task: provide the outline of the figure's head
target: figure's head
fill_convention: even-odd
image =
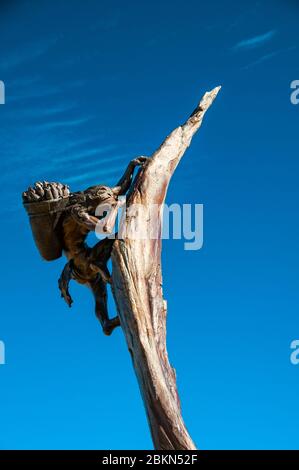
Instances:
[[[106,186],[100,185],[88,187],[84,192],[86,208],[91,211],[95,211],[99,205],[104,204],[110,205],[113,207],[117,202],[116,198],[111,188]]]
[[[113,230],[118,211],[119,204],[116,196],[111,188],[106,186],[100,185],[90,187],[84,191],[85,201],[85,205],[88,213],[94,215],[99,219],[99,223],[97,229],[99,232],[106,233],[111,233]]]

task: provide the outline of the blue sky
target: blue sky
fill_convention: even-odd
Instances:
[[[167,203],[204,203],[204,246],[200,251],[184,251],[183,240],[163,242],[164,291],[168,304],[168,346],[170,358],[176,369],[185,422],[199,449],[271,449],[298,448],[298,403],[299,367],[290,364],[290,342],[299,338],[298,309],[298,235],[298,137],[299,107],[290,103],[290,82],[299,78],[298,51],[298,3],[294,1],[194,1],[125,2],[23,0],[0,3],[0,78],[6,85],[6,105],[0,106],[1,188],[2,306],[0,318],[0,338],[6,345],[6,364],[0,367],[0,449],[60,448],[75,449],[135,449],[152,447],[140,395],[121,330],[109,338],[103,336],[93,312],[93,302],[88,290],[72,284],[74,304],[70,311],[58,296],[57,281],[65,260],[48,263],[41,261],[32,239],[20,195],[29,184],[40,179],[67,181],[75,191],[97,183],[114,184],[129,160],[137,155],[150,155],[169,132],[188,116],[205,90],[222,85],[221,92],[177,170],[169,190]]]

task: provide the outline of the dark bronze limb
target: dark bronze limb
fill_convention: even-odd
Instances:
[[[120,325],[119,317],[117,316],[109,320],[107,304],[107,289],[106,284],[103,280],[100,275],[99,275],[95,281],[89,284],[93,293],[95,300],[95,313],[101,324],[103,331],[105,335],[109,336],[116,327]]]
[[[129,164],[125,172],[117,184],[116,187],[113,188],[113,192],[118,196],[123,195],[128,191],[132,182],[133,175],[135,167],[137,166],[141,166],[146,162],[147,158],[148,157],[141,156],[137,158],[132,160]]]
[[[85,207],[81,205],[75,205],[71,210],[71,215],[76,222],[80,225],[83,226],[90,231],[95,231],[98,220],[95,216],[88,214],[88,213]]]
[[[111,252],[113,247],[114,239],[109,238],[105,238],[105,239],[98,242],[91,250],[89,260],[91,269],[96,272],[100,273],[102,278],[105,283],[111,283],[111,276],[107,266],[107,262],[111,256]]]
[[[58,281],[58,285],[61,292],[61,298],[62,296],[70,308],[73,302],[71,295],[70,297],[69,288],[69,283],[71,279],[74,279],[73,274],[73,262],[71,259],[65,266]]]

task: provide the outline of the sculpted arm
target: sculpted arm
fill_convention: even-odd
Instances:
[[[141,166],[146,162],[147,158],[147,157],[142,156],[132,160],[131,161],[127,167],[126,170],[121,178],[113,189],[114,194],[118,196],[123,195],[128,191],[132,182],[134,170],[136,166]]]
[[[73,206],[70,212],[71,215],[76,222],[91,231],[95,231],[97,223],[99,222],[97,218],[91,215],[89,215],[86,209],[83,205],[77,205]]]

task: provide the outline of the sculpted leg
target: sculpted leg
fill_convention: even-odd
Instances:
[[[98,272],[101,276],[104,282],[111,283],[111,276],[109,271],[107,267],[107,263],[111,255],[111,252],[113,247],[114,239],[105,238],[96,244],[92,249],[90,255],[90,266],[93,271]]]
[[[74,279],[73,274],[73,262],[71,259],[65,266],[58,281],[58,285],[61,292],[61,298],[62,296],[70,308],[73,302],[73,301],[70,295],[69,290],[69,283],[71,279]]]
[[[120,325],[119,317],[115,317],[110,320],[108,315],[107,300],[107,290],[106,283],[102,280],[101,276],[98,276],[97,280],[90,284],[93,293],[95,298],[95,313],[101,324],[105,335],[109,336],[116,327]]]
[[[105,238],[96,244],[92,249],[90,255],[90,268],[99,274],[94,282],[90,283],[91,288],[94,295],[96,304],[95,307],[95,313],[102,326],[104,334],[110,335],[115,328],[120,325],[119,317],[117,316],[109,320],[107,304],[107,289],[106,284],[111,282],[111,276],[107,267],[107,263],[111,255],[111,252],[113,247],[114,239]]]

